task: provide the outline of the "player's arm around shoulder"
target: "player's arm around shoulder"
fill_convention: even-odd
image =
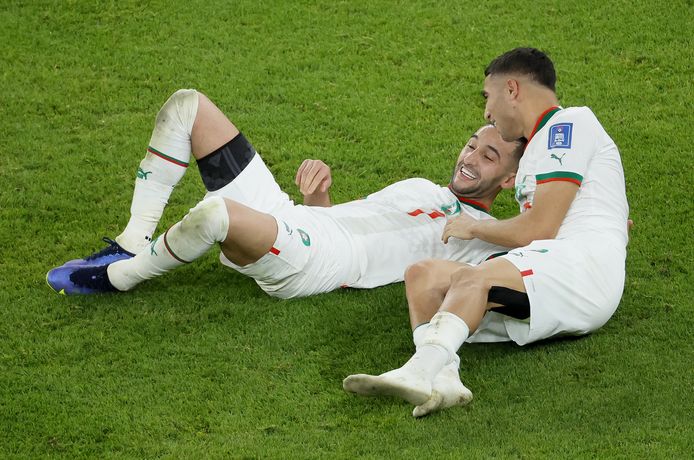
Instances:
[[[592,158],[597,150],[597,134],[599,126],[596,118],[588,108],[570,108],[548,122],[546,128],[528,144],[525,155],[531,155],[533,165],[524,174],[534,174],[536,183],[534,196],[518,217],[496,222],[478,222],[471,226],[470,235],[489,242],[514,247],[527,246],[531,241],[555,238],[577,194]]]
[[[486,219],[479,220],[464,214],[450,220],[446,225],[442,239],[445,243],[451,237],[469,240],[475,238],[502,246],[513,248],[525,246],[536,240],[549,239],[555,238],[564,219],[578,191],[578,185],[571,182],[548,182],[537,187],[532,207],[514,218],[504,220]]]
[[[309,206],[328,207],[332,206],[329,193],[329,189],[332,184],[331,170],[327,164],[320,160],[307,159],[302,162],[296,173],[295,182],[304,198],[304,205]]]

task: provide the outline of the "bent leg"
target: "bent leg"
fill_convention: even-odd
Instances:
[[[240,265],[244,265],[255,262],[271,248],[277,236],[277,227],[273,217],[256,211],[238,203],[218,197],[211,197],[201,202],[188,213],[183,219],[153,241],[149,248],[137,254],[134,258],[114,263],[108,267],[108,277],[115,288],[122,291],[128,290],[143,281],[163,274],[181,265],[191,262],[200,257],[219,242],[227,258]]]
[[[419,338],[421,345],[421,352],[425,352],[430,347],[445,349],[454,359],[441,369],[434,379],[432,395],[428,401],[414,409],[413,416],[421,417],[440,410],[469,403],[472,399],[472,393],[459,381],[459,359],[456,353],[466,338],[477,329],[488,309],[497,305],[488,302],[489,292],[492,286],[509,288],[515,291],[526,292],[519,271],[510,263],[503,259],[493,259],[476,267],[460,266],[452,275],[449,289],[439,311]]]
[[[488,303],[489,290],[494,286],[507,288],[520,292],[525,292],[525,288],[521,274],[513,264],[502,258],[496,258],[483,263],[476,267],[464,266],[454,273],[451,281],[451,285],[439,310],[453,313],[462,319],[467,325],[472,333],[477,329],[487,311],[497,305]]]
[[[421,335],[414,333],[417,351],[402,367],[378,376],[360,374],[349,376],[343,381],[343,387],[348,391],[366,395],[382,394],[398,396],[417,405],[412,415],[419,417],[446,407],[465,404],[472,399],[472,394],[459,381],[457,370],[457,350],[467,338],[478,326],[488,307],[487,297],[491,286],[500,286],[524,292],[524,287],[520,272],[510,263],[502,259],[494,259],[476,267],[458,265],[450,279],[450,285],[439,310]],[[434,288],[434,292],[423,296],[424,314],[428,315],[432,299],[441,292]],[[422,281],[422,286],[443,285],[430,280],[428,284]],[[416,277],[412,278],[425,278],[425,274],[421,273]],[[449,270],[454,267],[449,265],[442,270]],[[426,292],[423,288],[419,293]]]
[[[225,200],[228,213],[230,217],[228,230],[226,239],[221,244],[221,249],[227,259],[239,266],[244,266],[255,262],[269,252],[277,238],[277,223],[274,217],[268,214],[257,211],[232,200]]]
[[[132,253],[137,253],[152,241],[152,237],[174,187],[180,182],[190,162],[191,151],[196,160],[203,158],[238,135],[238,130],[206,96],[194,90],[182,90],[175,92],[163,105],[157,115],[147,151],[138,168],[131,206],[131,216],[126,227],[115,239],[121,247]]]
[[[217,106],[204,94],[198,92],[198,111],[191,132],[191,144],[193,156],[198,160],[205,157],[230,141],[239,134],[239,130]]]
[[[451,261],[430,259],[415,263],[407,268],[404,275],[406,294],[409,310],[410,321],[413,331],[419,326],[429,322],[441,305],[451,285],[451,276],[462,267],[461,263]]]

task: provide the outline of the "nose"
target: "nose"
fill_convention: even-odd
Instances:
[[[479,149],[475,149],[471,151],[463,158],[463,164],[466,165],[472,165],[475,161],[478,156],[477,154]]]
[[[487,121],[491,122],[491,115],[489,111],[485,108],[484,117]]]

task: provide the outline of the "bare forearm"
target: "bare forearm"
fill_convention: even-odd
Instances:
[[[471,229],[471,233],[473,237],[495,244],[507,247],[513,248],[526,246],[535,240],[546,239],[550,239],[556,237],[556,231],[540,224],[532,219],[531,211],[528,211],[513,218],[505,220],[483,220],[475,222]]]

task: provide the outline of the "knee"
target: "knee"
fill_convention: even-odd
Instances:
[[[475,267],[466,265],[453,272],[451,276],[451,288],[458,288],[473,289],[480,290],[485,288],[486,283],[482,275]]]
[[[187,89],[183,88],[176,91],[169,97],[169,101],[171,101],[177,104],[181,104],[192,99],[197,99],[198,92],[194,89]]]
[[[181,231],[186,233],[197,234],[201,236],[204,240],[212,242],[222,242],[226,237],[229,225],[229,217],[225,201],[222,197],[216,196],[204,200],[199,203],[191,210],[181,223]]]
[[[171,95],[161,108],[156,118],[156,126],[165,126],[176,127],[177,126],[190,134],[198,109],[198,92],[193,89],[179,89]]]
[[[407,267],[404,274],[404,278],[405,282],[409,284],[421,281],[427,279],[432,271],[433,260],[425,260],[423,261],[417,262]]]

